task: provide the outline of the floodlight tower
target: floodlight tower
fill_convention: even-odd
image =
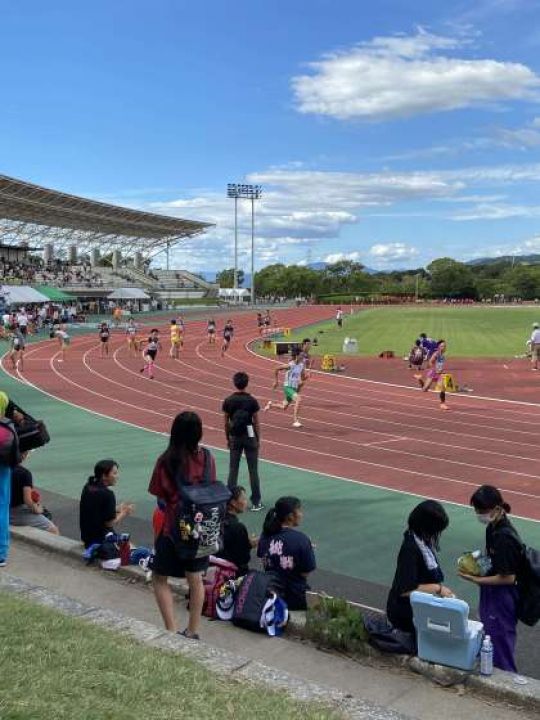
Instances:
[[[259,185],[243,184],[227,184],[227,197],[235,199],[235,232],[234,255],[234,278],[233,283],[234,289],[238,289],[238,217],[237,204],[239,198],[251,200],[251,304],[255,306],[254,269],[254,244],[255,208],[254,202],[262,197],[262,187]]]

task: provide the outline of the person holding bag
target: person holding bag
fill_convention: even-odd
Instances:
[[[208,569],[210,555],[218,551],[221,539],[222,523],[230,491],[216,480],[216,470],[214,458],[208,450],[199,446],[203,432],[201,419],[196,413],[185,411],[176,416],[172,424],[168,448],[157,460],[149,485],[149,493],[160,499],[164,504],[164,520],[162,530],[155,542],[155,556],[151,565],[155,598],[166,628],[170,631],[178,632],[174,609],[173,595],[167,577],[186,577],[189,588],[189,618],[187,628],[180,633],[188,638],[198,640],[204,597],[203,573]],[[208,518],[205,510],[211,508]]]
[[[9,522],[12,468],[16,466],[20,459],[20,453],[16,427],[13,423],[20,422],[22,418],[5,392],[0,392],[0,448],[1,452],[0,457],[0,567],[6,567],[10,543]]]
[[[493,665],[499,669],[516,673],[515,650],[517,631],[519,593],[516,581],[523,562],[523,545],[516,530],[506,516],[511,510],[498,489],[489,485],[483,485],[477,489],[471,498],[470,503],[475,511],[477,519],[486,529],[485,534],[486,552],[491,560],[492,568],[487,576],[475,576],[460,572],[462,578],[479,586],[480,590],[479,616],[484,626],[486,634],[490,635],[493,645]]]

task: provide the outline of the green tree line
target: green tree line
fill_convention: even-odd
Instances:
[[[526,263],[510,258],[469,265],[449,258],[436,259],[426,267],[402,271],[368,273],[361,263],[345,260],[330,264],[322,269],[316,269],[305,266],[277,264],[269,265],[255,274],[255,287],[257,296],[309,297],[334,294],[385,295],[417,296],[421,298],[492,299],[503,294],[507,299],[518,298],[529,300],[540,298],[540,256],[537,262]],[[224,280],[232,285],[232,270],[228,269],[218,275],[218,281]]]

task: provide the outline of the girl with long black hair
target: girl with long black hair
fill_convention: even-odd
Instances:
[[[304,517],[300,499],[287,495],[278,499],[274,507],[267,513],[263,527],[263,532],[258,545],[257,555],[262,559],[265,570],[276,574],[279,579],[283,596],[290,610],[301,610],[306,609],[307,576],[317,567],[312,544],[308,536],[297,529]]]
[[[418,504],[409,515],[407,529],[398,555],[396,571],[387,601],[387,616],[393,626],[404,632],[414,633],[413,615],[409,595],[416,590],[444,597],[453,597],[453,593],[444,583],[444,576],[437,555],[441,534],[448,527],[449,521],[446,511],[438,501],[426,500]]]
[[[171,427],[169,443],[165,452],[158,458],[150,481],[149,492],[158,498],[165,504],[162,530],[156,541],[156,552],[152,567],[153,585],[157,603],[167,630],[178,631],[174,610],[173,596],[167,577],[186,577],[189,588],[189,614],[188,627],[180,634],[193,639],[199,639],[199,629],[204,600],[204,590],[202,576],[209,564],[209,557],[182,559],[177,556],[172,535],[180,494],[177,482],[178,475],[188,485],[201,483],[204,475],[206,462],[210,462],[209,473],[210,481],[215,482],[216,476],[215,462],[213,456],[199,446],[203,433],[201,418],[194,412],[184,411],[176,416]]]
[[[518,594],[516,579],[523,560],[523,545],[516,530],[508,519],[507,514],[511,512],[510,505],[505,502],[499,490],[495,486],[483,485],[476,490],[469,501],[476,513],[477,520],[486,527],[485,536],[486,551],[491,560],[492,570],[489,575],[480,577],[460,573],[461,577],[480,586],[479,615],[486,633],[490,635],[494,650],[493,657],[494,665],[502,670],[517,672],[515,658]]]

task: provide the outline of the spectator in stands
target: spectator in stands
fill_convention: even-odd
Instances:
[[[248,572],[252,548],[257,546],[259,538],[253,535],[250,537],[244,524],[239,520],[238,515],[246,511],[247,505],[247,496],[244,488],[238,485],[231,489],[231,497],[228,503],[224,526],[223,547],[216,555],[235,564],[238,568],[237,577],[243,576]]]
[[[83,489],[81,497],[79,518],[81,538],[86,548],[93,544],[102,543],[107,532],[114,532],[114,525],[134,512],[134,505],[130,503],[122,503],[117,507],[115,494],[111,488],[117,483],[119,475],[119,467],[117,462],[111,459],[105,459],[98,462],[94,468],[94,475],[89,478]]]
[[[276,574],[280,581],[282,594],[290,610],[306,610],[306,592],[309,588],[307,581],[308,574],[317,568],[312,542],[308,536],[296,529],[302,523],[303,513],[300,500],[295,497],[281,497],[267,514],[263,526],[263,532],[258,544],[257,556],[262,559],[265,570]]]
[[[12,470],[11,485],[10,514],[10,524],[16,526],[28,526],[47,531],[54,534],[59,534],[58,528],[44,513],[39,494],[34,488],[32,473],[22,465],[30,453],[26,452],[21,455],[21,462]]]
[[[410,593],[416,590],[444,597],[454,597],[453,592],[443,584],[444,576],[436,553],[439,549],[439,542],[442,532],[448,527],[449,519],[441,504],[433,500],[425,500],[416,506],[409,516],[407,529],[398,556],[396,570],[387,602],[387,616],[393,626],[405,632],[414,633],[412,609],[410,602]]]
[[[162,531],[155,543],[156,552],[152,567],[152,573],[155,597],[166,628],[171,631],[178,631],[175,617],[173,597],[168,581],[168,577],[186,577],[189,588],[189,616],[187,628],[180,634],[192,639],[199,639],[199,629],[204,600],[204,589],[202,576],[209,564],[209,556],[189,560],[178,558],[172,535],[180,495],[177,483],[177,477],[180,472],[186,484],[199,484],[202,480],[206,469],[209,470],[210,481],[214,483],[217,478],[214,457],[199,446],[203,432],[201,419],[195,412],[184,411],[176,416],[171,427],[169,444],[165,452],[158,458],[150,481],[149,492],[165,503],[165,516]],[[206,461],[210,462],[210,467],[206,468]]]
[[[243,453],[245,454],[249,472],[251,491],[251,511],[261,511],[264,507],[261,502],[260,481],[258,471],[258,462],[260,431],[258,416],[260,408],[258,401],[246,391],[250,379],[246,372],[237,372],[233,377],[233,381],[236,391],[225,399],[222,406],[224,417],[224,428],[228,446],[230,451],[228,485],[229,489],[234,488],[237,484],[240,460]]]

